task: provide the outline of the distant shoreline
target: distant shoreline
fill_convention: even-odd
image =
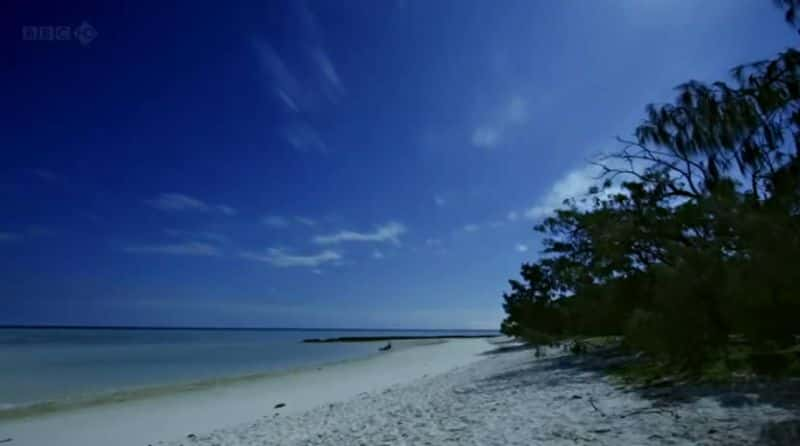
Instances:
[[[370,337],[371,336],[356,337],[315,338],[303,339],[302,343],[340,343],[363,342],[385,341],[402,340],[416,340],[439,339],[461,339],[484,338],[493,338],[503,336],[500,334],[481,334],[479,335],[443,335],[421,336],[386,336]]]

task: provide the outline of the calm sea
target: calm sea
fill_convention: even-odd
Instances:
[[[301,343],[301,339],[350,336],[431,335],[454,334],[487,334],[491,331],[394,331],[261,329],[257,330],[193,329],[154,329],[0,328],[0,418],[22,414],[111,400],[117,400],[213,385],[220,382],[314,366],[327,363],[363,358],[376,353],[377,343],[335,343],[317,344]],[[393,342],[396,348],[408,347],[415,342]]]

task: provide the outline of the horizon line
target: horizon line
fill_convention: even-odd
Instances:
[[[220,331],[224,330],[235,331],[388,331],[484,331],[495,331],[499,332],[499,329],[459,328],[342,328],[320,327],[242,327],[216,326],[174,326],[156,325],[152,326],[142,325],[89,325],[67,324],[0,324],[0,329],[86,329],[109,330],[203,330],[212,331],[216,330]]]

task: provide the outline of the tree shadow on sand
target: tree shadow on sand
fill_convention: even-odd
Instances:
[[[723,384],[702,383],[665,376],[647,385],[630,385],[609,376],[608,372],[611,368],[622,366],[636,359],[632,356],[615,347],[585,355],[561,355],[553,357],[533,358],[520,365],[484,379],[480,385],[495,390],[509,390],[521,387],[532,386],[543,388],[553,388],[560,385],[569,390],[571,385],[579,385],[603,380],[615,386],[618,391],[625,393],[634,393],[651,403],[649,410],[660,410],[668,413],[676,405],[691,404],[703,398],[709,398],[726,408],[737,408],[766,404],[800,415],[800,379],[773,380],[761,378]],[[800,416],[794,419],[769,422],[762,427],[757,444],[781,446],[800,445]],[[582,399],[582,395],[563,395],[567,398]],[[502,354],[508,350],[501,350],[490,354]],[[626,416],[619,414],[611,416]]]

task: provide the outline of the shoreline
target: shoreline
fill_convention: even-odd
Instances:
[[[329,362],[318,363],[267,370],[262,372],[215,377],[204,379],[166,383],[162,385],[134,386],[117,390],[78,395],[57,400],[47,400],[7,405],[0,408],[0,422],[20,420],[83,409],[142,400],[167,397],[188,393],[209,391],[215,388],[248,383],[256,381],[272,379],[295,374],[307,373],[326,367],[368,361],[381,354],[386,354],[377,349],[361,357],[334,360]],[[411,342],[398,345],[395,350],[400,351],[445,342],[447,339],[431,339],[432,342],[414,338],[419,342]]]
[[[800,380],[775,387],[633,387],[606,373],[616,357],[595,354],[573,355],[556,348],[535,349],[507,340],[463,339],[429,344],[295,373],[184,394],[95,407],[5,423],[0,420],[0,440],[10,439],[9,446],[56,444],[60,446],[96,446],[112,444],[122,446],[262,446],[267,444],[333,446],[348,444],[459,444],[480,446],[594,444],[613,446],[621,444],[660,444],[721,446],[754,444],[797,445],[800,422]]]
[[[207,431],[258,419],[262,417],[296,413],[329,403],[353,398],[359,394],[378,390],[424,377],[445,372],[480,359],[479,354],[493,347],[484,339],[464,339],[409,346],[390,352],[318,366],[285,371],[274,375],[159,396],[100,404],[20,418],[0,419],[0,439],[12,438],[9,446],[55,444],[62,446],[97,446],[111,444],[122,446],[140,446],[184,437],[190,433]],[[274,407],[280,404],[286,405],[278,409]]]

